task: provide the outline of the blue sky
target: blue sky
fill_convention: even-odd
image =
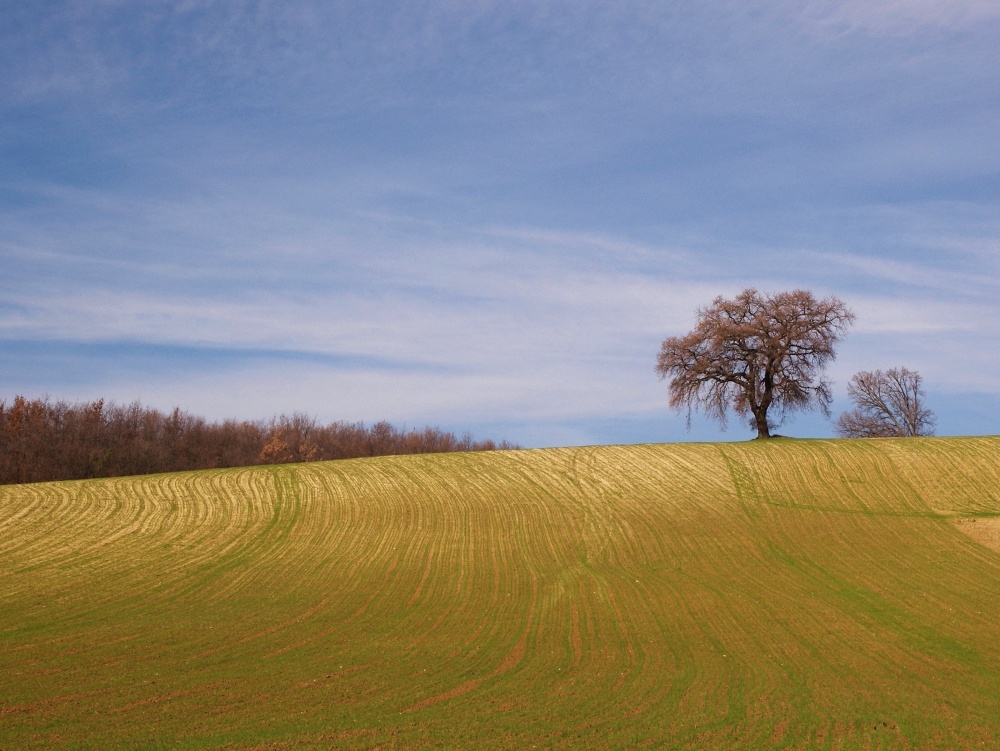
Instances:
[[[222,418],[259,418],[298,410],[328,420],[429,424],[534,446],[684,440],[744,440],[754,433],[735,420],[724,434],[713,422],[671,413],[653,367],[661,340],[690,330],[697,307],[750,286],[769,291],[802,288],[842,298],[858,316],[831,369],[839,411],[847,407],[845,384],[856,371],[901,366],[921,371],[940,435],[997,433],[1000,415],[1000,6],[992,0],[812,0],[649,2],[414,0],[407,2],[0,2],[0,397],[106,398]],[[803,413],[780,429],[791,436],[830,436],[831,421]]]

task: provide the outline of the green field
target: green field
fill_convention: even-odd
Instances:
[[[1000,518],[1000,438],[852,441],[791,441],[584,448],[397,457],[0,488],[0,750],[81,748],[372,749],[689,748],[1000,749],[1000,552],[987,544]]]

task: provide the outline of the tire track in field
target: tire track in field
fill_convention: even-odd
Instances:
[[[787,593],[774,592],[773,585],[783,581],[772,573],[761,579],[771,584],[770,600],[788,599],[787,615],[801,610],[800,623],[791,640],[810,650],[810,659],[819,658],[822,664],[815,672],[837,673],[849,670],[844,682],[863,694],[872,675],[892,676],[885,679],[906,685],[926,673],[925,646],[916,647],[912,636],[936,627],[916,616],[914,596],[902,602],[898,593],[911,593],[919,581],[902,569],[896,541],[904,525],[913,529],[910,535],[923,535],[927,522],[910,483],[903,481],[891,493],[877,487],[875,495],[837,494],[837,484],[826,483],[828,497],[805,497],[805,503],[778,503],[791,512],[767,511],[766,534],[771,534],[790,561],[797,561],[784,579]],[[822,485],[810,480],[810,473],[799,467],[792,476],[757,466],[759,476],[782,480],[756,492],[759,500],[766,504],[770,498],[813,492]],[[879,650],[863,649],[873,633],[881,634]],[[821,659],[824,652],[839,655],[837,664]],[[842,572],[838,579],[821,572],[830,571],[831,564]],[[841,512],[857,508],[864,513],[844,517]],[[850,498],[855,505],[836,507],[842,498]],[[823,557],[815,561],[810,550],[822,551]],[[865,482],[875,484],[878,473],[872,473]],[[816,522],[807,530],[803,522]],[[816,535],[817,523],[824,533]],[[910,624],[901,628],[893,622]],[[829,558],[838,551],[844,555]],[[798,590],[799,597],[788,596]]]

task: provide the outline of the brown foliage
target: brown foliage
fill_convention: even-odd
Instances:
[[[846,437],[866,438],[879,437],[908,437],[933,435],[935,420],[932,411],[923,405],[922,379],[919,373],[903,368],[859,372],[853,376],[848,386],[848,392],[856,408],[840,415],[835,424],[839,435]]]
[[[790,412],[816,406],[828,415],[831,398],[829,382],[820,376],[825,365],[835,357],[834,346],[855,318],[852,312],[835,296],[818,301],[809,291],[800,290],[768,295],[751,288],[743,291],[732,301],[717,296],[711,305],[698,311],[697,327],[685,336],[665,339],[658,355],[656,369],[661,378],[670,378],[670,407],[687,410],[689,422],[692,410],[702,409],[725,427],[729,408],[748,421],[762,439],[770,436],[770,431]]]
[[[10,404],[0,399],[0,484],[145,474],[150,473],[401,454],[517,448],[508,442],[475,441],[467,434],[459,437],[435,428],[400,430],[385,421],[368,428],[362,423],[335,422],[325,426],[302,414],[282,415],[269,421],[226,421],[214,424],[175,408],[169,415],[134,403],[122,406],[100,400],[91,403],[77,404],[16,396]]]

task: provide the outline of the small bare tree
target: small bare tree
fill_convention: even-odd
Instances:
[[[835,357],[834,346],[855,318],[852,312],[835,296],[818,301],[809,291],[799,290],[769,295],[748,288],[731,301],[718,296],[709,307],[699,310],[696,328],[684,337],[672,337],[663,342],[657,360],[656,371],[662,379],[669,377],[670,406],[675,409],[687,409],[689,423],[692,410],[701,408],[725,427],[727,410],[732,409],[757,430],[757,438],[768,438],[787,412],[816,406],[829,415],[830,384],[820,376],[825,365]]]
[[[855,373],[848,385],[848,393],[855,405],[854,409],[839,416],[836,422],[836,430],[840,436],[858,438],[930,436],[934,433],[935,418],[931,410],[923,405],[922,379],[919,373],[904,367]]]

